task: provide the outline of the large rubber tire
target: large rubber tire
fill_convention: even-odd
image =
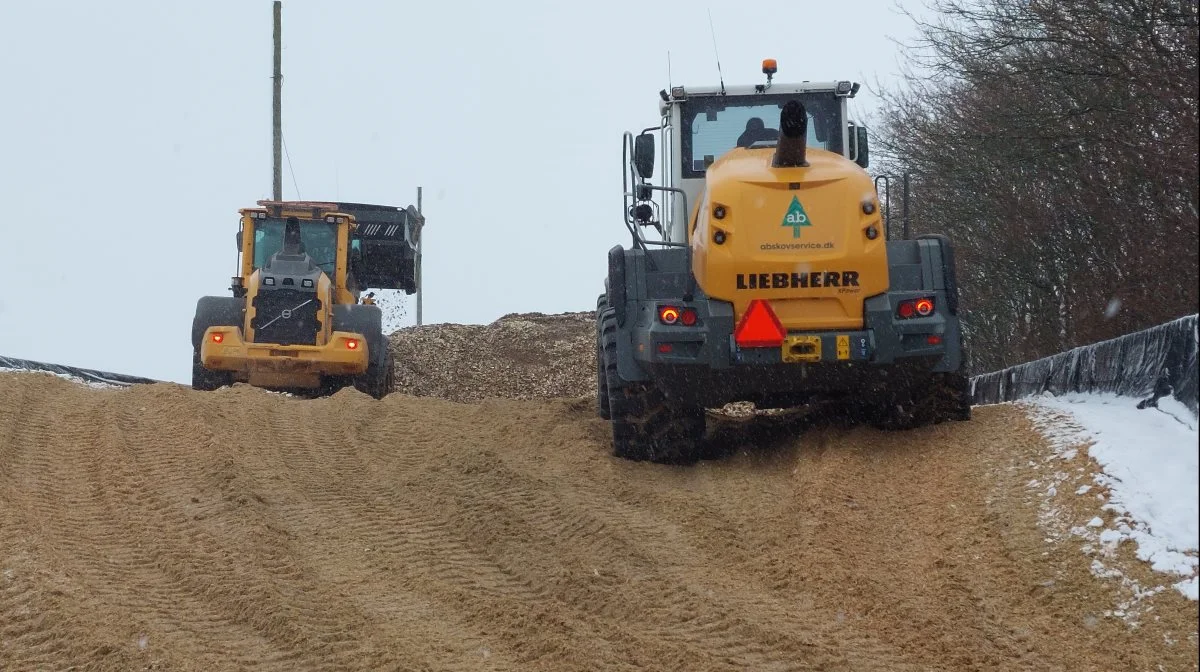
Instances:
[[[694,463],[700,456],[700,442],[705,432],[705,416],[703,408],[672,405],[652,382],[626,382],[621,379],[617,370],[617,328],[615,314],[610,310],[603,315],[601,339],[605,376],[607,385],[612,436],[613,455],[624,459],[672,464]]]
[[[951,420],[966,421],[971,419],[971,402],[968,377],[959,373],[935,373],[925,383],[915,383],[907,390],[891,394],[872,416],[872,424],[880,429],[891,431],[912,429]]]
[[[359,376],[355,377],[354,384],[356,389],[377,399],[382,399],[394,391],[394,359],[390,351],[385,351],[381,358],[373,357],[366,372]]]
[[[192,389],[203,391],[211,391],[233,384],[233,376],[232,372],[210,370],[203,366],[200,359],[200,352],[198,348],[193,350]]]
[[[596,316],[596,406],[599,416],[607,421],[611,419],[607,380],[602,339],[602,325],[603,317],[608,308],[606,294],[601,294],[597,301]]]
[[[382,312],[378,306],[357,304],[334,306],[334,329],[363,334],[367,342],[369,357],[368,368],[364,373],[353,377],[353,385],[356,389],[377,399],[381,399],[394,390],[394,374],[393,357],[390,350],[390,344],[382,329]]]
[[[970,421],[973,399],[971,393],[971,385],[969,377],[959,373],[953,374],[944,374],[942,384],[944,394],[942,408],[943,419],[959,421]]]
[[[204,296],[198,300],[191,332],[193,351],[192,389],[210,391],[233,384],[233,372],[209,370],[201,364],[200,349],[205,330],[213,326],[223,326],[242,327],[244,312],[244,300],[233,297]]]
[[[193,348],[198,350],[205,331],[212,326],[235,326],[239,328],[243,327],[245,304],[243,299],[232,297],[205,296],[198,299],[191,332],[191,337]]]

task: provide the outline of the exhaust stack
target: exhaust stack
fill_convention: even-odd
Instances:
[[[806,149],[808,116],[803,104],[795,100],[791,100],[785,104],[781,112],[780,121],[780,135],[772,163],[773,167],[805,167],[809,165],[806,160]]]
[[[286,221],[285,225],[284,240],[282,251],[284,255],[297,256],[304,253],[304,248],[300,232],[300,225],[299,220],[295,217],[289,217]]]

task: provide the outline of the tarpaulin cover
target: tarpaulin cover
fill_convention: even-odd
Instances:
[[[1197,315],[1193,314],[1149,329],[1078,348],[1052,356],[974,377],[972,381],[973,403],[980,405],[998,403],[1049,392],[1056,395],[1069,392],[1105,392],[1132,397],[1147,398],[1168,393],[1189,408],[1194,414],[1198,412],[1197,354],[1198,344]]]
[[[89,381],[114,385],[125,386],[136,384],[152,383],[161,382],[152,379],[60,365],[5,357],[0,355],[0,370],[7,369],[41,371],[72,376]]]

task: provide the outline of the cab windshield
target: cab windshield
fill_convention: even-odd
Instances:
[[[300,220],[300,232],[303,249],[326,274],[333,278],[336,261],[337,239],[337,225],[324,222]],[[283,219],[256,220],[254,235],[254,268],[259,268],[266,264],[271,256],[282,249],[285,224]]]
[[[773,144],[778,139],[780,114],[785,103],[794,98],[803,103],[809,116],[807,146],[842,153],[842,140],[839,99],[831,92],[820,93],[737,96],[707,96],[690,99],[682,105],[682,168],[684,178],[701,177],[710,163],[735,147],[749,147],[756,142],[766,141]]]

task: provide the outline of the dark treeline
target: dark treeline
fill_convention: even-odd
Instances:
[[[945,232],[956,244],[971,369],[977,374],[1151,326],[1198,311],[1198,134],[1197,3],[1167,0],[933,0],[931,18],[918,23],[920,39],[908,47],[914,61],[901,82],[887,88],[874,148],[883,174],[911,173],[911,233]],[[899,184],[892,182],[892,236],[898,236]]]

